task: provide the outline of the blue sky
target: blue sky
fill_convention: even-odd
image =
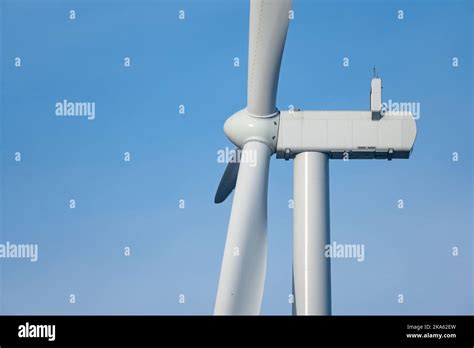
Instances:
[[[0,0],[1,118],[1,243],[39,243],[39,261],[0,259],[0,312],[6,314],[212,314],[231,204],[214,205],[213,197],[224,167],[217,160],[217,150],[232,146],[221,129],[226,118],[246,105],[248,1],[48,1]],[[383,79],[383,101],[420,102],[421,111],[415,148],[409,161],[330,161],[331,241],[365,244],[365,260],[341,259],[332,260],[333,314],[473,314],[473,117],[472,92],[473,4],[469,1],[326,1],[294,0],[295,19],[291,22],[282,64],[277,103],[282,110],[293,104],[304,109],[368,109],[370,81],[374,64]],[[292,231],[292,210],[287,207],[292,195],[292,161],[271,159],[269,191],[269,256],[262,314],[290,314]],[[96,119],[55,117],[55,103],[63,100],[96,102]],[[122,161],[125,151],[131,152],[131,162]],[[131,58],[131,67],[123,67],[124,56]],[[186,20],[178,20],[178,10],[185,10]],[[22,154],[22,162],[14,162],[15,151]],[[76,10],[76,20],[68,19],[70,9]],[[21,58],[22,67],[14,67],[15,56]],[[233,57],[240,57],[240,67],[233,67]],[[178,113],[178,105],[185,104],[185,116]],[[69,199],[76,199],[76,209],[69,209]],[[68,303],[70,293],[76,295],[76,304]],[[125,246],[131,247],[131,256],[123,256]],[[459,162],[452,161],[452,152],[459,152]],[[404,294],[404,304],[397,303],[397,294]],[[459,59],[459,67],[452,67],[453,56]],[[179,199],[185,199],[185,209],[178,208]],[[397,200],[404,199],[404,209],[398,209]],[[185,304],[178,303],[179,294],[185,294]],[[349,57],[349,67],[343,67],[343,57]],[[454,246],[459,247],[459,256],[451,255]],[[405,19],[396,18],[401,8]]]

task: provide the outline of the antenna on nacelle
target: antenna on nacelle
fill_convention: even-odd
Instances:
[[[373,78],[379,78],[379,73],[377,71],[375,65],[373,68]]]

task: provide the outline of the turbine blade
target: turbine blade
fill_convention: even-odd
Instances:
[[[256,161],[252,163],[241,162],[234,196],[221,270],[214,313],[220,315],[254,315],[259,314],[263,295],[266,267],[267,243],[267,199],[269,164],[271,150],[267,145],[256,141],[250,141],[244,145],[243,156],[256,156]]]
[[[266,116],[276,112],[276,96],[282,56],[287,33],[289,21],[289,14],[292,4],[292,0],[251,0],[250,7],[249,48],[248,81],[248,98],[247,108],[250,114],[257,116]]]
[[[229,163],[228,163],[221,179],[217,190],[215,196],[214,202],[217,204],[222,203],[230,194],[234,189],[236,185],[239,168],[240,163],[239,162],[237,156],[238,151],[240,151],[237,147],[234,152],[231,156]]]

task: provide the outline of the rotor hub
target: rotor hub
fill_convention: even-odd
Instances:
[[[241,149],[248,141],[258,141],[264,143],[271,149],[273,154],[276,150],[276,146],[277,142],[280,117],[280,113],[278,110],[273,114],[265,116],[255,116],[250,114],[246,107],[231,116],[227,119],[224,125],[224,131],[229,140]]]

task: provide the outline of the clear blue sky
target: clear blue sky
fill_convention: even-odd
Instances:
[[[48,1],[0,0],[1,118],[1,243],[39,243],[39,260],[35,264],[27,260],[1,259],[0,313],[13,314],[212,314],[232,200],[216,206],[212,200],[224,166],[217,162],[217,151],[231,145],[221,130],[225,119],[246,104],[248,1]],[[284,55],[277,103],[281,110],[292,104],[305,109],[368,109],[371,68],[376,65],[383,80],[383,100],[419,102],[422,109],[414,152],[409,160],[330,162],[331,239],[340,243],[364,243],[365,262],[339,258],[332,261],[333,314],[473,314],[473,70],[473,6],[471,1],[322,1],[294,0],[295,19],[291,22]],[[269,256],[262,312],[266,314],[290,314],[292,231],[292,210],[287,207],[292,194],[292,161],[271,159],[269,191]],[[96,120],[55,117],[55,103],[63,100],[96,102]],[[69,9],[77,10],[75,21],[68,20]],[[186,11],[186,21],[177,19],[180,8]],[[14,68],[14,57],[21,57],[22,68]],[[131,68],[122,66],[125,56],[131,57]],[[123,152],[131,152],[131,162],[123,162]],[[123,247],[131,246],[131,257],[123,256]],[[77,295],[75,305],[67,303],[70,293]],[[13,161],[16,151],[22,152],[22,162]],[[233,57],[240,57],[241,67],[233,67]],[[180,103],[187,108],[184,116],[177,113]],[[186,209],[178,209],[178,199],[185,199]],[[459,68],[452,67],[452,57],[459,57]],[[344,56],[351,60],[348,68],[341,66]],[[185,305],[178,302],[179,293],[187,296]],[[459,162],[452,162],[452,152],[459,152]],[[69,209],[68,202],[76,198],[76,209]],[[403,305],[396,302],[399,293],[405,295]],[[397,10],[404,10],[404,20],[397,19]],[[404,199],[404,209],[397,209],[397,200]],[[452,256],[452,247],[459,247],[459,257]]]

